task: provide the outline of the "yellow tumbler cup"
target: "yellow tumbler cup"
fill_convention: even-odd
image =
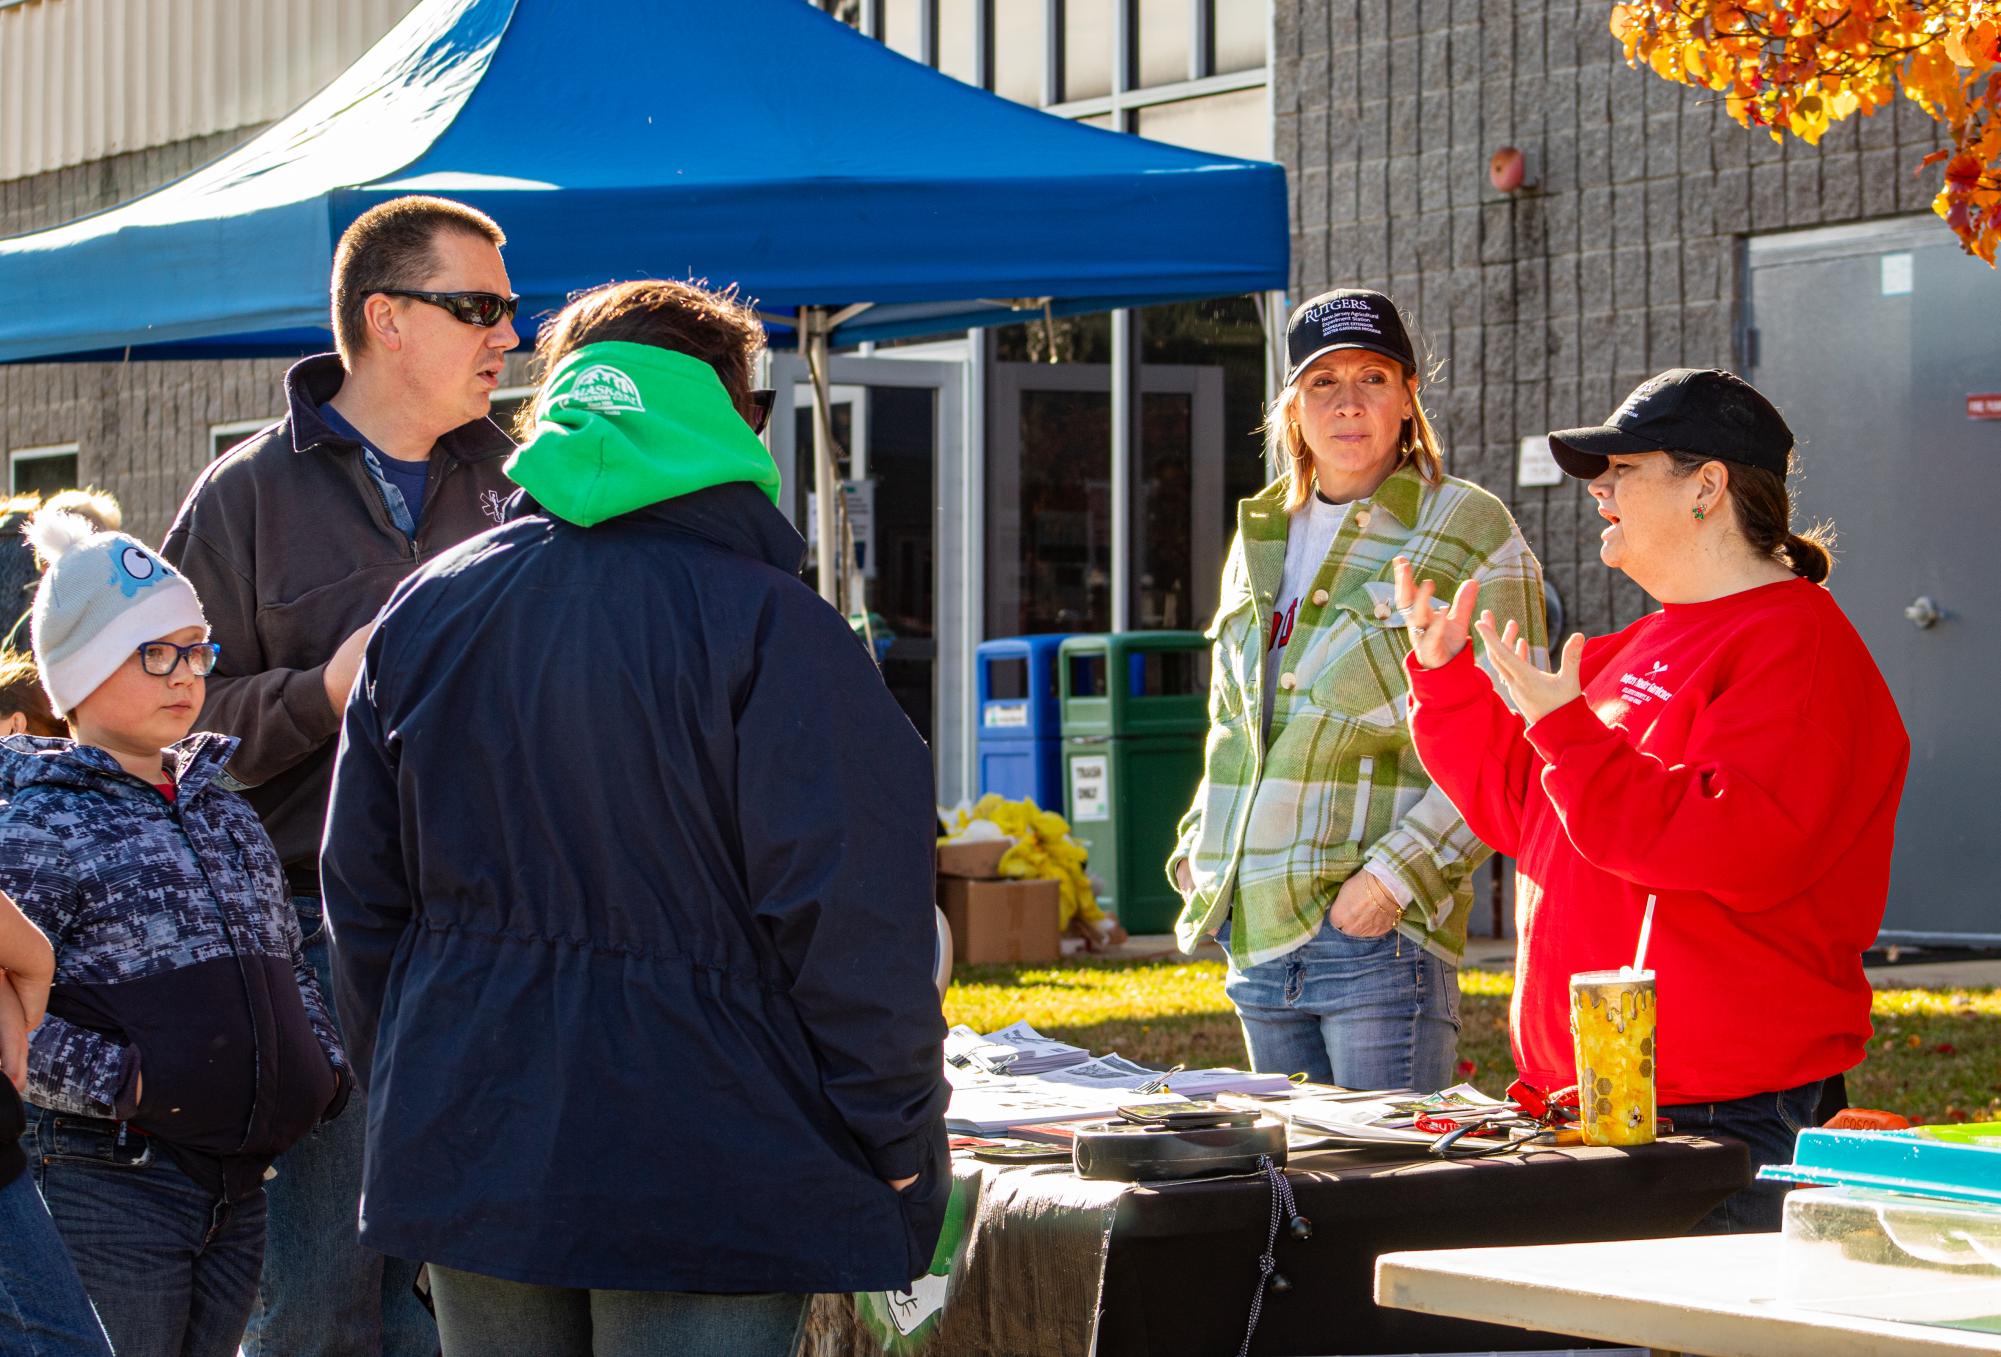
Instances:
[[[1596,1146],[1626,1146],[1652,1143],[1656,1137],[1656,1096],[1655,1073],[1656,996],[1654,972],[1627,969],[1576,973],[1571,978],[1572,1017],[1582,1135],[1586,1144]]]

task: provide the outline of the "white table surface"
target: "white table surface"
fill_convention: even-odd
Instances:
[[[2001,1354],[2001,1336],[1843,1316],[1783,1305],[1775,1300],[1782,1271],[1778,1233],[1672,1239],[1391,1253],[1378,1258],[1374,1298],[1384,1306],[1710,1357],[1965,1357],[1969,1354]]]

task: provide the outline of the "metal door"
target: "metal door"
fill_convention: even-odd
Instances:
[[[1795,488],[1798,522],[1832,517],[1840,534],[1831,589],[1869,647],[1892,689],[1912,742],[1912,761],[1898,826],[1892,885],[1883,941],[1941,945],[2001,945],[2001,913],[1989,855],[2001,840],[2001,710],[1991,696],[2001,673],[2001,607],[1983,569],[2001,506],[2001,418],[1970,418],[1969,396],[2001,392],[2001,275],[1962,252],[1942,222],[1931,216],[1775,235],[1749,242],[1746,274],[1748,377],[1782,409],[1798,438],[1804,473]]]

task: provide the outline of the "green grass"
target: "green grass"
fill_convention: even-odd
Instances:
[[[1246,1059],[1239,1028],[1222,989],[1223,963],[1204,960],[1068,960],[1047,965],[960,967],[945,1003],[947,1019],[986,1032],[1023,1018],[1039,1030],[1100,1053],[1114,1051],[1147,1065],[1243,1065]],[[1873,1008],[1876,1033],[1864,1064],[1848,1076],[1852,1104],[1901,1112],[1916,1121],[2001,1120],[2001,989],[1935,990],[1878,990]],[[1467,971],[1461,973],[1462,1013],[1461,1060],[1473,1062],[1472,1080],[1490,1093],[1500,1094],[1513,1076],[1505,1026],[1514,977],[1507,972]]]

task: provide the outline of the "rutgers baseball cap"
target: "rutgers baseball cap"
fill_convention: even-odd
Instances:
[[[1621,404],[1604,425],[1556,431],[1548,435],[1552,456],[1568,475],[1589,480],[1604,472],[1608,455],[1675,450],[1786,475],[1794,436],[1776,408],[1752,386],[1728,371],[1679,368],[1662,372],[1642,383]]]
[[[1417,366],[1403,320],[1391,300],[1379,292],[1363,289],[1338,289],[1325,292],[1301,304],[1292,314],[1287,327],[1288,369],[1286,385],[1293,383],[1308,364],[1325,353],[1345,349],[1367,349],[1393,358],[1411,370]]]

